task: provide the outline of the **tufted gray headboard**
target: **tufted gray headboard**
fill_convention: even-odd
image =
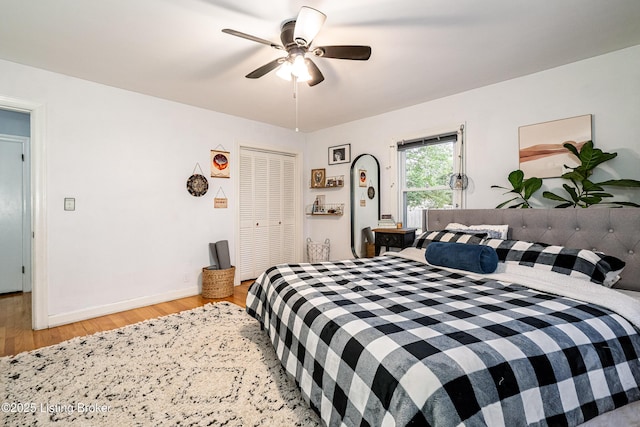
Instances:
[[[509,224],[509,239],[538,242],[575,248],[595,250],[617,257],[626,262],[626,266],[621,275],[621,279],[613,288],[626,289],[640,291],[640,209],[632,208],[592,208],[588,209],[477,209],[455,210],[423,210],[423,230],[433,230],[444,229],[451,221],[467,225],[480,224]]]

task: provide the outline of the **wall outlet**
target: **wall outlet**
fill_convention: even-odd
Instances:
[[[64,210],[67,211],[74,211],[75,209],[75,198],[64,198]]]

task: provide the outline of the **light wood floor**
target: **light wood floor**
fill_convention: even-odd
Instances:
[[[234,288],[234,294],[230,297],[219,299],[207,299],[199,295],[139,308],[47,329],[35,331],[31,329],[31,293],[20,293],[5,295],[0,295],[0,356],[13,355],[21,352],[52,345],[76,337],[117,328],[145,320],[199,307],[211,302],[226,301],[245,307],[248,288],[253,281],[246,281]]]

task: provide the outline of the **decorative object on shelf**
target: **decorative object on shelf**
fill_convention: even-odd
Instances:
[[[458,172],[450,175],[449,180],[449,187],[454,190],[465,190],[468,186],[468,177],[464,173],[463,166],[464,134],[464,125],[461,125],[459,131],[459,153],[458,151],[459,167]]]
[[[325,196],[317,196],[313,204],[307,211],[307,215],[313,215],[336,216],[342,216],[344,212],[344,203],[325,203]]]
[[[378,228],[401,228],[403,227],[398,227],[396,222],[391,214],[382,214],[379,220],[378,221]]]
[[[586,142],[592,140],[592,117],[591,114],[519,127],[519,167],[526,177],[536,176],[540,178],[552,178],[561,177],[567,170],[578,166],[576,159],[563,146],[567,143],[573,144],[576,149],[580,149]]]
[[[188,191],[191,195],[196,197],[200,197],[207,193],[208,189],[208,182],[206,177],[202,174],[202,170],[197,162],[195,166],[191,176],[188,178],[186,186]],[[196,169],[200,169],[200,174],[196,174]]]
[[[328,148],[328,163],[329,165],[345,163],[349,163],[351,158],[350,149],[350,144],[343,144],[345,145],[334,146]]]
[[[311,188],[324,188],[325,186],[325,169],[323,168],[321,169],[312,169],[311,174]]]
[[[344,186],[344,175],[339,175],[341,176],[335,176],[327,177],[326,179],[325,188],[342,187]]]
[[[359,172],[359,186],[362,187],[366,187],[367,185],[367,171],[364,169],[360,169]]]
[[[222,187],[219,187],[218,192],[217,192],[215,197],[214,198],[214,208],[227,208],[228,206],[228,200],[226,195]],[[221,191],[223,196],[224,197],[218,197],[220,193]]]
[[[315,199],[313,206],[312,213],[316,214],[317,213],[324,213],[325,197],[324,195],[317,195]]]
[[[215,150],[211,150],[210,160],[211,166],[211,177],[218,178],[230,178],[230,152],[225,150],[222,145],[218,145]],[[219,147],[223,150],[218,150]]]

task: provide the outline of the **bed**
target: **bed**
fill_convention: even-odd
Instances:
[[[249,289],[246,309],[265,329],[285,370],[295,380],[305,398],[326,426],[391,425],[471,426],[570,425],[633,425],[640,417],[640,301],[632,295],[640,290],[640,264],[635,250],[640,250],[640,210],[631,209],[592,209],[536,210],[426,210],[423,222],[427,231],[418,246],[372,258],[305,264],[282,264],[266,270]],[[584,270],[558,273],[538,264],[528,266],[508,258],[517,252],[513,242],[542,242],[541,250],[566,258],[565,247],[602,258],[607,254],[608,275],[620,276],[612,289],[584,278]],[[436,242],[448,250],[459,244],[472,250],[471,245],[490,247],[505,257],[494,273],[483,274],[426,263],[425,256],[434,233],[460,240]],[[464,230],[441,232],[453,223],[460,225],[508,225],[508,235],[500,237]],[[620,272],[611,259],[626,263]]]

